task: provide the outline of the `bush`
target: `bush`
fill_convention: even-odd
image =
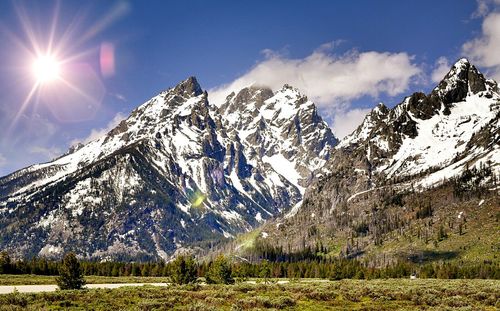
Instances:
[[[85,284],[85,282],[80,266],[80,264],[74,253],[70,252],[71,253],[66,254],[60,267],[60,275],[56,280],[58,285],[61,290],[76,289],[82,289]]]
[[[275,308],[280,309],[286,309],[284,308],[295,306],[296,303],[295,300],[290,297],[285,296],[283,297],[279,297],[275,299],[274,298],[273,304]]]
[[[15,306],[19,306],[24,308],[28,306],[28,302],[25,295],[21,294],[16,290],[13,292],[3,296],[4,299],[0,300],[0,306],[4,305]]]

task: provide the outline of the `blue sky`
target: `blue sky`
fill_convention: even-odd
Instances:
[[[160,91],[176,84],[190,75],[195,75],[204,89],[212,91],[211,100],[215,102],[232,90],[253,83],[267,84],[275,89],[286,82],[294,85],[316,102],[325,118],[338,136],[347,134],[360,122],[367,111],[381,100],[391,107],[413,91],[429,91],[455,60],[462,56],[470,57],[489,77],[500,78],[500,57],[491,52],[500,46],[500,18],[497,12],[498,0],[398,1],[359,1],[50,1],[0,2],[0,123],[0,176],[31,164],[46,161],[65,152],[72,143],[88,140],[104,132],[138,106]],[[69,81],[73,88],[58,83],[46,84],[26,101],[35,81],[31,70],[38,44],[39,53],[46,53],[50,40],[60,60],[65,60],[61,76]],[[110,63],[103,64],[103,54],[115,60]]]

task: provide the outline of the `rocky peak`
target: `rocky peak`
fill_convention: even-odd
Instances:
[[[262,105],[264,101],[270,98],[274,95],[271,89],[266,87],[259,87],[253,86],[251,87],[242,89],[236,96],[234,100],[235,104],[241,104],[249,102],[255,102],[258,109]]]
[[[406,98],[401,104],[397,106],[395,114],[398,118],[400,117],[407,118],[403,115],[410,112],[412,116],[422,120],[426,120],[431,118],[438,113],[442,113],[448,115],[453,105],[459,102],[466,100],[467,96],[479,94],[488,98],[493,96],[492,92],[496,92],[496,83],[491,80],[486,80],[482,73],[466,59],[462,58],[457,61],[439,84],[434,89],[431,93],[427,95],[421,92],[417,92]]]
[[[296,88],[288,84],[284,84],[282,88],[277,91],[276,94],[281,94],[279,93],[285,94],[290,98],[296,97],[297,98],[305,98],[306,102],[307,100],[307,96],[303,95],[298,88]]]
[[[185,97],[193,97],[201,95],[203,92],[196,78],[197,77],[191,76],[177,85],[173,90],[174,93]]]
[[[242,89],[236,95],[233,91],[227,98],[225,103],[220,107],[220,111],[224,113],[232,113],[236,111],[244,111],[249,108],[249,104],[254,104],[253,110],[257,110],[260,109],[266,100],[270,98],[274,95],[271,89],[267,87],[250,86]]]
[[[373,130],[380,126],[380,123],[384,121],[389,114],[391,110],[381,102],[366,115],[363,121],[354,132],[347,136],[337,145],[337,149],[340,148],[345,147],[351,144],[355,144],[365,140],[369,138],[372,134]]]
[[[386,105],[381,102],[370,112],[370,114],[373,118],[374,117],[384,116],[388,114],[390,110],[389,109]]]
[[[468,97],[476,95],[487,99],[495,96],[496,85],[494,81],[485,79],[483,75],[466,59],[462,58],[453,65],[448,73],[430,94],[425,94],[421,92],[417,92],[405,98],[401,103],[390,109],[381,104],[374,108],[365,118],[362,124],[350,135],[345,138],[336,148],[342,148],[351,145],[360,146],[369,141],[371,146],[368,158],[380,158],[381,154],[375,154],[373,146],[377,145],[378,149],[386,151],[385,157],[396,152],[406,138],[414,139],[419,135],[420,123],[429,122],[434,116],[439,115],[443,118],[449,116],[456,105],[461,102],[466,101]]]
[[[454,64],[448,73],[433,91],[430,95],[438,98],[446,105],[452,103],[463,101],[469,93],[474,94],[491,89],[488,82],[483,75],[483,74],[478,71],[476,67],[469,62],[466,58],[461,58]]]

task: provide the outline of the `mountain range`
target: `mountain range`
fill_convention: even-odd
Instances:
[[[305,249],[316,251],[319,244],[331,255],[353,258],[364,257],[370,264],[383,265],[402,259],[416,258],[420,261],[457,258],[463,262],[479,262],[483,260],[495,260],[500,239],[498,235],[500,214],[500,189],[498,181],[500,174],[500,98],[497,82],[487,79],[465,59],[459,59],[441,82],[428,94],[416,92],[391,109],[382,104],[376,106],[353,133],[344,138],[335,148],[326,164],[316,173],[317,179],[308,187],[301,204],[286,215],[267,223],[252,235],[246,235],[232,243],[231,250],[241,255],[252,255],[256,250],[246,251],[249,245],[261,252],[277,254],[299,253]]]
[[[64,155],[48,163],[34,165],[0,178],[0,248],[9,250],[15,257],[38,256],[58,257],[71,249],[86,258],[128,260],[161,258],[167,260],[184,251],[206,251],[236,238],[233,250],[240,248],[239,234],[258,232],[260,241],[273,241],[274,246],[295,251],[318,242],[329,241],[336,235],[342,243],[351,239],[339,252],[348,256],[365,251],[359,245],[353,247],[352,232],[363,233],[365,245],[379,244],[382,235],[410,224],[390,217],[408,217],[398,211],[421,210],[423,203],[418,200],[454,182],[467,192],[466,185],[487,188],[488,205],[498,209],[498,188],[495,183],[500,171],[500,95],[497,82],[487,79],[465,59],[459,59],[443,79],[429,94],[415,93],[391,109],[382,104],[376,106],[353,133],[339,141],[319,114],[315,104],[293,87],[286,85],[276,92],[266,87],[251,86],[229,94],[223,103],[210,103],[208,94],[192,76],[174,87],[162,92],[134,110],[129,117],[104,136],[87,144],[74,146]],[[399,223],[387,230],[379,223]],[[469,172],[472,177],[460,181]]]
[[[104,136],[85,145],[74,146],[66,154],[51,162],[28,167],[0,179],[1,246],[20,256],[57,256],[69,249],[90,258],[167,258],[178,251],[210,246],[224,238],[230,238],[241,232],[249,231],[301,201],[304,190],[314,178],[314,172],[325,164],[337,141],[328,126],[318,114],[315,105],[295,89],[286,85],[275,93],[267,88],[248,87],[230,95],[220,107],[209,104],[207,91],[203,91],[194,77],[190,77],[175,87],[162,92],[133,111],[129,117]]]

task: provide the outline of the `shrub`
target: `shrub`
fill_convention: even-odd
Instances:
[[[296,303],[295,300],[290,297],[286,296],[282,296],[284,297],[279,297],[273,300],[273,306],[278,309],[283,309],[289,307],[295,306]]]
[[[216,308],[207,305],[201,302],[196,302],[187,306],[187,310],[192,311],[209,311],[216,310]]]
[[[19,306],[24,308],[28,306],[28,302],[25,295],[21,294],[16,290],[13,290],[15,291],[2,297],[5,299],[0,300],[0,306],[2,305]]]

